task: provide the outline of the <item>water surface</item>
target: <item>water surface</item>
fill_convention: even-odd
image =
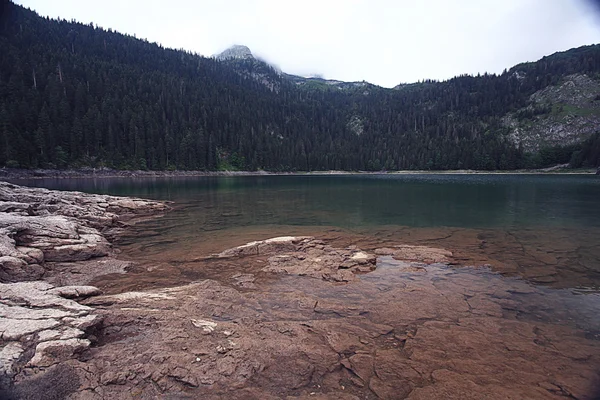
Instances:
[[[175,210],[163,218],[140,225],[129,238],[121,243],[125,252],[136,258],[167,257],[182,262],[252,240],[283,234],[318,234],[364,243],[367,239],[372,246],[400,241],[405,243],[437,245],[462,254],[465,264],[489,264],[498,271],[523,277],[536,283],[563,288],[597,289],[600,285],[600,247],[596,244],[600,235],[600,179],[594,175],[456,174],[384,174],[379,175],[191,177],[67,179],[44,179],[19,182],[44,187],[131,196],[173,201]]]
[[[222,214],[231,214],[233,218],[221,220],[221,228],[226,229],[242,222],[253,225],[270,224],[293,225],[332,225],[344,227],[359,227],[383,225],[396,225],[418,227],[515,228],[520,227],[598,227],[600,223],[600,211],[597,206],[600,190],[600,178],[590,175],[560,175],[490,174],[485,175],[427,174],[386,174],[378,175],[198,177],[132,178],[45,179],[22,181],[28,184],[56,189],[73,190],[169,200],[182,204],[192,203],[201,208],[214,208]]]

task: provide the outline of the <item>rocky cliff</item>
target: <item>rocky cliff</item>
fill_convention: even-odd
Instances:
[[[565,77],[556,84],[535,92],[529,98],[527,106],[506,115],[503,119],[503,123],[509,130],[508,138],[527,152],[535,152],[545,147],[565,146],[578,144],[589,138],[592,134],[600,129],[600,81],[585,74],[574,74]]]
[[[220,53],[214,56],[218,60],[224,61],[222,60],[240,59],[244,60],[249,59],[255,59],[251,51],[247,46],[241,45],[234,45]]]

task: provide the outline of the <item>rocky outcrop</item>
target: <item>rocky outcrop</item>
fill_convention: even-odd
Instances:
[[[95,276],[123,270],[128,264],[112,257],[112,247],[108,239],[125,227],[127,222],[165,211],[168,207],[164,203],[102,195],[93,195],[76,192],[63,192],[24,187],[0,182],[0,397],[4,397],[4,390],[12,391],[13,384],[23,377],[33,375],[38,379],[39,372],[59,366],[88,349],[94,338],[92,331],[101,324],[102,318],[90,307],[77,303],[81,299],[100,294],[95,286],[62,286],[69,282],[87,282]],[[27,395],[20,389],[15,392],[15,397],[36,398],[41,393]]]
[[[220,53],[214,56],[217,60],[224,61],[222,60],[239,59],[255,59],[251,51],[247,46],[241,45],[234,45]]]
[[[524,151],[535,152],[545,147],[564,146],[581,143],[595,133],[600,123],[600,103],[596,97],[600,91],[600,82],[584,74],[575,74],[564,77],[559,84],[549,86],[532,94],[529,100],[529,105],[513,113],[507,114],[503,119],[503,124],[509,131],[508,138],[517,146],[521,146]]]
[[[103,319],[90,307],[80,304],[74,300],[100,294],[97,288],[89,286],[76,286],[56,287],[45,282],[38,282],[0,283],[0,382],[9,382],[16,374],[28,370],[34,372],[39,368],[49,367],[71,358],[89,347],[91,342],[86,333],[98,326]]]
[[[126,222],[148,215],[165,211],[168,207],[164,203],[111,196],[86,194],[78,192],[63,192],[37,188],[29,188],[0,182],[0,282],[10,282],[39,279],[47,275],[51,269],[51,263],[84,261],[95,258],[111,255],[111,246],[106,237],[114,234],[125,226]],[[93,275],[86,275],[91,279]]]
[[[321,240],[304,236],[299,237],[286,236],[251,242],[222,252],[212,256],[216,258],[240,257],[254,255],[269,256],[267,266],[261,270],[265,272],[283,273],[301,276],[308,276],[336,282],[348,282],[354,280],[356,274],[371,272],[376,268],[376,256],[365,252],[355,247],[350,247],[345,249],[333,248]]]

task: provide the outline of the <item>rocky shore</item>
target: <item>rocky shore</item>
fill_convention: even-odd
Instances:
[[[131,222],[165,212],[169,207],[164,203],[138,199],[70,192],[52,191],[46,189],[22,187],[0,181],[0,282],[10,282],[43,279],[63,283],[83,283],[92,279],[94,275],[115,271],[125,266],[114,267],[115,261],[109,240],[116,235]],[[63,263],[70,263],[67,268],[63,268]],[[90,264],[81,262],[91,260]],[[98,265],[99,259],[104,264]]]
[[[129,263],[118,260],[109,241],[129,224],[144,218],[165,212],[169,207],[164,203],[137,199],[69,192],[59,192],[36,188],[28,188],[0,182],[0,346],[0,385],[10,388],[12,379],[17,373],[25,373],[56,364],[75,355],[90,346],[91,342],[86,337],[88,332],[101,323],[101,317],[93,313],[93,309],[74,301],[102,293],[97,288],[84,285],[98,275],[117,272],[124,272]]]
[[[0,398],[31,399],[123,399],[133,398],[222,399],[508,399],[595,399],[594,382],[600,381],[600,325],[596,323],[598,309],[564,291],[545,290],[518,279],[504,277],[485,268],[452,268],[456,256],[447,249],[399,244],[337,246],[314,236],[284,236],[250,242],[193,260],[193,269],[213,272],[214,279],[196,279],[190,283],[139,290],[103,290],[101,275],[123,271],[130,263],[118,260],[111,242],[130,223],[168,211],[167,204],[145,200],[25,188],[0,182],[0,283]]]
[[[576,169],[571,169],[563,165],[553,167],[531,170],[498,170],[494,171],[474,170],[413,170],[391,171],[343,171],[337,170],[301,172],[273,172],[261,170],[255,171],[190,171],[176,170],[172,171],[128,170],[118,170],[107,168],[88,168],[64,170],[48,169],[38,169],[34,170],[22,169],[0,168],[0,179],[16,181],[32,179],[91,178],[140,178],[175,177],[222,176],[251,176],[274,175],[336,175],[359,174],[470,174],[578,174],[586,175],[600,174],[600,168]]]

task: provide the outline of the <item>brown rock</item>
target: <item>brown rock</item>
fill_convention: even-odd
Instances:
[[[443,249],[424,246],[399,245],[392,248],[379,248],[374,251],[376,255],[385,255],[392,256],[399,260],[417,262],[421,262],[429,264],[436,263],[449,263],[453,255],[450,251]]]
[[[373,358],[371,355],[363,354],[355,354],[349,358],[351,365],[351,369],[357,376],[361,378],[363,382],[368,382],[373,374]]]

